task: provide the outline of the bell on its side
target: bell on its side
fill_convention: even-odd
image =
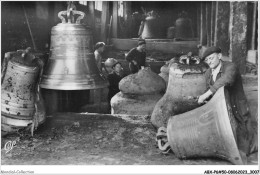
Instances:
[[[245,158],[240,153],[239,148],[237,142],[237,133],[236,135],[237,124],[234,118],[232,111],[228,92],[222,86],[217,92],[209,102],[203,106],[182,114],[173,116],[169,119],[167,127],[167,137],[170,145],[172,149],[176,156],[180,158],[209,157],[216,157],[227,160],[235,164],[246,164],[246,160],[242,158]]]
[[[62,22],[53,27],[51,33],[50,57],[44,70],[41,80],[40,86],[41,88],[61,90],[75,90],[94,89],[103,88],[107,86],[109,82],[102,78],[95,62],[93,51],[93,41],[92,32],[90,28],[80,24],[80,20],[86,15],[82,12],[77,11],[69,9],[70,12],[64,11],[60,12],[58,16],[62,21]],[[77,23],[73,23],[74,20],[70,20],[71,18],[70,14],[74,15],[75,14],[80,15],[76,22]],[[67,24],[62,14],[67,14],[68,20]]]

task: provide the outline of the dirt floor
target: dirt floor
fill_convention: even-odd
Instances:
[[[16,146],[6,155],[4,149],[2,149],[2,165],[11,164],[40,165],[44,164],[53,165],[76,164],[84,165],[99,164],[122,164],[126,165],[143,164],[149,165],[166,164],[230,164],[227,162],[219,160],[189,160],[183,161],[178,159],[172,154],[166,156],[160,153],[159,149],[156,147],[155,136],[155,130],[148,122],[123,119],[109,115],[97,115],[65,113],[60,113],[48,119],[46,123],[42,127],[38,129],[33,138],[25,133],[20,133],[21,135],[14,134],[4,139],[5,141],[16,140]]]
[[[86,114],[64,113],[59,113],[48,117],[46,121],[35,133],[33,137],[30,136],[30,133],[25,131],[10,135],[2,138],[1,161],[1,165],[98,165],[186,165],[230,165],[230,163],[224,160],[214,159],[197,159],[179,160],[173,153],[166,155],[162,154],[157,147],[155,139],[156,131],[150,123],[149,117],[140,116],[138,117],[124,117],[101,114]],[[257,109],[257,84],[250,84],[246,83],[245,88],[246,93],[250,106],[251,112],[255,114]],[[17,141],[12,150],[7,153],[3,145],[9,141]],[[248,158],[248,164],[258,164],[257,152]]]
[[[16,141],[16,144],[11,151],[6,154],[4,149],[2,149],[2,165],[10,165],[14,164],[19,165],[91,165],[95,164],[112,165],[193,165],[229,165],[230,163],[226,161],[214,159],[206,159],[180,160],[174,156],[174,154],[165,155],[160,152],[156,145],[155,138],[155,130],[149,122],[149,119],[141,121],[137,118],[125,119],[109,115],[105,115],[64,113],[60,113],[47,119],[45,124],[39,128],[32,138],[27,131],[17,134],[10,135],[2,140],[6,143],[8,141]]]

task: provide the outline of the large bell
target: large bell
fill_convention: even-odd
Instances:
[[[102,78],[95,62],[93,51],[93,41],[92,32],[90,28],[84,25],[80,24],[80,20],[86,15],[84,13],[76,10],[69,9],[68,11],[63,11],[59,12],[58,16],[62,21],[62,22],[53,27],[51,31],[50,57],[44,70],[41,80],[40,87],[48,89],[65,90],[77,90],[92,89],[103,88],[107,86],[108,82],[103,78]],[[75,23],[73,16],[75,14],[79,15]],[[68,23],[62,15],[67,14]]]
[[[185,113],[178,115],[173,116],[169,119],[167,127],[167,137],[170,145],[175,155],[180,158],[212,157],[216,157],[227,160],[235,164],[246,164],[246,159],[240,154],[237,142],[237,136],[236,132],[237,128],[237,124],[235,120],[233,115],[228,92],[223,86],[216,93],[210,101],[206,104],[200,107]]]
[[[191,64],[189,65],[180,63],[177,59],[173,61],[170,65],[169,72],[169,79],[167,88],[166,92],[163,97],[159,100],[154,108],[153,112],[151,116],[151,121],[154,126],[159,128],[163,126],[165,127],[170,116],[176,115],[193,109],[199,106],[197,102],[196,97],[202,94],[206,91],[206,86],[204,74],[207,68],[205,63],[195,64]]]
[[[180,17],[176,20],[175,25],[176,26],[175,31],[175,37],[178,39],[189,39],[194,37],[194,33],[193,31],[191,19],[187,17],[187,13],[185,12],[181,12],[183,13],[179,14]]]
[[[144,39],[152,39],[161,38],[162,36],[160,21],[159,17],[157,15],[154,11],[150,11],[152,12],[149,12],[147,17],[145,19],[143,26],[143,30],[141,36]]]
[[[35,115],[36,97],[36,89],[37,81],[39,74],[39,67],[33,63],[29,63],[25,64],[24,57],[21,52],[9,52],[5,58],[5,60],[9,60],[5,66],[4,64],[4,70],[6,68],[6,73],[2,70],[3,77],[1,85],[1,124],[2,136],[8,133],[14,132],[31,124],[33,120],[33,116]]]

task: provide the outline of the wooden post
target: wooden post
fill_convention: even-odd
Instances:
[[[131,29],[132,23],[131,19],[132,13],[132,2],[130,1],[123,1],[124,12],[123,16],[124,14],[124,20],[126,23],[127,28],[126,35],[127,38],[131,38],[132,28]]]
[[[201,22],[200,18],[201,12],[201,6],[199,3],[197,6],[197,37],[200,38]]]
[[[200,45],[202,45],[203,35],[203,2],[201,2],[200,5]]]
[[[109,2],[107,1],[103,1],[102,3],[102,7],[101,22],[101,41],[106,42],[107,40],[107,28],[108,20],[109,6]]]
[[[207,40],[206,25],[206,6],[205,2],[201,2],[201,24],[200,39],[200,43],[203,47],[204,46],[207,44]]]
[[[132,14],[132,10],[131,5],[132,7],[132,2],[130,1],[125,1],[123,2],[124,12],[124,18],[126,21],[130,19]]]
[[[230,4],[230,52],[230,56],[232,60],[232,62],[236,63],[239,69],[241,74],[244,74],[246,71],[246,67],[247,47],[247,2],[242,1],[236,2],[231,1]]]
[[[229,28],[230,10],[230,2],[224,1],[217,1],[216,4],[216,13],[215,30],[215,34],[214,44],[215,46],[219,46],[222,50],[222,54],[225,56],[228,56],[229,54],[229,43],[230,45],[229,36]]]
[[[206,22],[207,38],[207,46],[210,47],[211,45],[211,6],[212,2],[207,2],[206,7]]]
[[[257,10],[257,2],[253,2],[253,13],[252,28],[252,34],[251,45],[251,49],[254,50],[255,50],[255,40],[256,28],[257,16],[257,12],[256,14]]]
[[[112,25],[112,36],[113,38],[117,38],[118,36],[118,1],[113,1],[113,10]]]
[[[216,14],[216,1],[214,1],[212,2],[211,13],[211,46],[214,45],[214,40],[215,28]]]
[[[95,23],[95,1],[89,1],[89,6],[88,4],[89,12],[89,17],[90,15],[89,23],[92,30],[93,35],[93,39],[94,43],[98,42],[96,40],[96,34],[95,30],[96,32]]]

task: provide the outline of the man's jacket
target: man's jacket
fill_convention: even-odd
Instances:
[[[213,82],[212,77],[212,70],[211,68],[207,70],[205,74],[206,80],[206,84],[207,90],[210,89],[213,93],[214,94],[220,87],[224,86],[228,89],[232,106],[233,112],[237,120],[241,122],[245,122],[248,118],[249,113],[249,109],[244,91],[242,83],[242,79],[237,67],[234,63],[231,62],[221,61],[221,67],[215,82]]]
[[[138,48],[134,48],[132,49],[128,52],[128,53],[126,57],[126,59],[129,63],[129,68],[132,74],[133,73],[137,73],[140,68],[141,70],[141,66],[145,66],[146,56],[146,52],[140,52],[136,49]],[[134,65],[132,61],[133,61],[133,60],[137,62],[137,65]]]

